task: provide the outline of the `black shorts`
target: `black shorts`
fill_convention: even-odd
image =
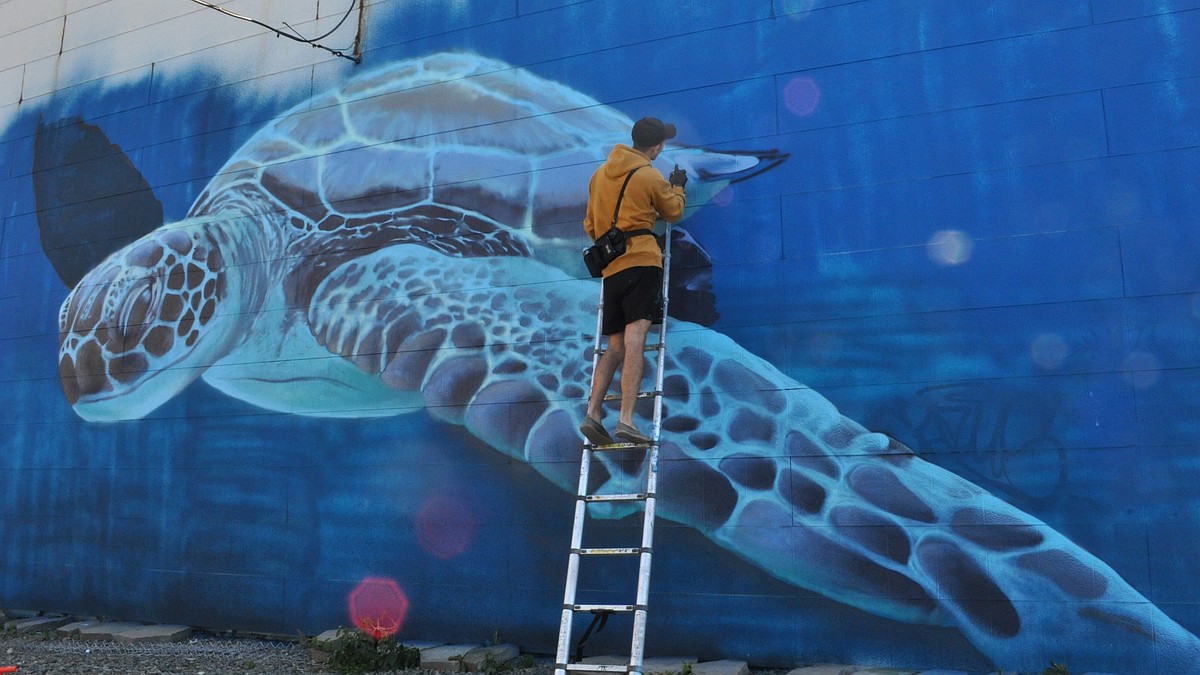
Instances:
[[[655,323],[661,320],[662,310],[662,268],[650,266],[628,268],[603,279],[604,302],[602,333],[607,336],[623,332],[628,324],[645,318]]]

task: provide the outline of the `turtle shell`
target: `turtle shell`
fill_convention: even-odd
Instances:
[[[234,155],[193,207],[192,216],[251,205],[281,215],[293,234],[338,233],[357,224],[383,222],[397,212],[424,203],[460,209],[465,204],[481,218],[521,231],[533,240],[577,237],[588,177],[612,143],[624,139],[631,123],[628,117],[576,91],[499,61],[469,54],[443,53],[388,65],[293,108],[259,131]]]

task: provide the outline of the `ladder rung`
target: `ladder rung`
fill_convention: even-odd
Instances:
[[[642,549],[638,547],[627,547],[623,548],[582,548],[577,552],[581,555],[637,555],[641,553]]]
[[[643,352],[649,352],[661,350],[663,346],[661,342],[651,344],[647,342],[644,346]],[[609,350],[602,348],[596,351],[601,356]]]
[[[565,670],[570,671],[607,673],[608,672],[630,672],[630,664],[597,664],[571,663],[565,665]]]
[[[642,501],[648,498],[648,493],[624,493],[622,494],[598,494],[584,495],[584,500],[588,502],[636,501]]]
[[[645,449],[650,447],[655,443],[640,443],[620,442],[612,444],[600,445],[595,445],[585,442],[585,446],[594,451],[598,451],[602,452],[609,451],[616,451],[638,449]]]
[[[633,612],[637,609],[636,605],[611,605],[597,604],[593,605],[577,604],[570,607],[576,611],[596,612],[601,611],[625,613]]]
[[[636,397],[638,399],[643,399],[650,398],[661,395],[662,391],[644,391],[638,393]],[[621,395],[618,393],[604,395],[604,402],[613,401],[621,400]]]

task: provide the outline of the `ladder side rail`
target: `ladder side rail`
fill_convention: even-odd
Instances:
[[[586,517],[587,504],[585,500],[589,479],[592,452],[589,447],[584,447],[581,458],[580,473],[573,520],[571,544],[560,624],[560,629],[556,651],[556,664],[560,665],[569,663],[570,638],[572,632],[580,563],[584,524]],[[566,675],[566,670],[556,667],[556,675]]]
[[[654,529],[654,520],[656,516],[656,499],[658,471],[658,445],[656,441],[649,450],[649,459],[647,473],[647,497],[644,507],[642,534],[642,545],[640,554],[631,651],[630,671],[642,672],[644,661],[645,638],[652,557]]]
[[[646,491],[647,497],[644,505],[641,548],[631,647],[630,672],[643,673],[646,629],[657,495],[659,441],[661,432],[664,375],[667,346],[667,332],[671,259],[670,247],[672,228],[668,222],[664,238],[662,288],[663,314],[659,332],[659,348],[656,355],[655,402],[653,417],[652,441],[647,464]]]
[[[671,259],[670,244],[672,228],[669,223],[666,228],[663,256],[662,295],[663,302],[662,309],[663,315],[659,330],[659,339],[656,357],[656,371],[654,388],[655,396],[655,403],[653,417],[653,427],[651,437],[657,443],[660,437],[662,417],[662,396],[665,372],[665,361],[667,349],[667,328],[668,318]]]
[[[571,548],[568,561],[568,567],[556,654],[556,675],[567,675],[566,667],[569,663],[570,641],[572,632],[581,555],[583,528],[586,517],[587,504],[585,500],[589,480],[590,462],[592,456],[590,445],[585,443],[582,451],[579,481],[573,521]],[[604,286],[602,278],[599,286],[595,332],[593,345],[592,364],[593,380],[601,357],[603,316]]]
[[[607,347],[602,342],[604,288],[603,279],[600,280],[597,308],[597,315],[592,358],[593,376],[593,380],[595,376],[595,372],[602,354],[602,347]]]

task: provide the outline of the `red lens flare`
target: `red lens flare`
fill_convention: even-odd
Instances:
[[[409,602],[403,591],[394,580],[377,577],[366,577],[349,595],[349,610],[353,624],[365,633],[376,639],[393,636],[401,629],[408,609]]]

